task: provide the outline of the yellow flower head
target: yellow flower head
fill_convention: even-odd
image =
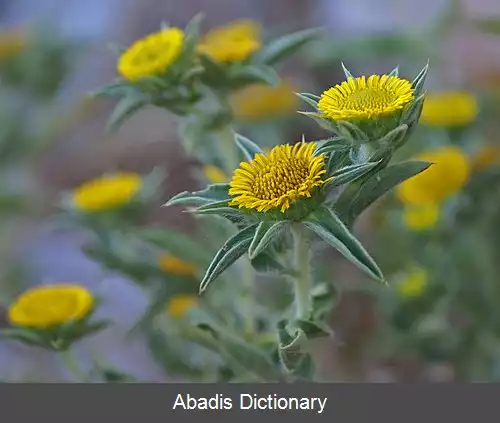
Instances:
[[[439,218],[439,206],[436,204],[426,204],[422,205],[412,205],[404,207],[403,218],[406,226],[410,229],[414,231],[420,231],[428,229],[434,227],[437,222]]]
[[[260,28],[255,22],[248,20],[239,20],[213,30],[206,34],[197,47],[198,52],[209,57],[216,62],[226,63],[243,61],[256,51],[261,48],[260,33]]]
[[[428,282],[428,275],[426,270],[419,268],[411,270],[408,275],[396,286],[397,290],[400,295],[405,298],[414,298],[420,296],[424,291],[427,286]]]
[[[427,94],[423,106],[421,117],[421,122],[429,126],[436,126],[451,127],[468,125],[474,121],[478,113],[478,105],[476,100],[473,96],[466,92],[454,91],[449,92],[435,93]]]
[[[73,197],[73,202],[76,208],[85,212],[97,212],[116,208],[129,203],[142,187],[142,179],[139,174],[131,173],[119,173],[112,175],[107,175],[90,181],[83,184],[74,190]]]
[[[167,307],[167,313],[172,317],[177,319],[185,316],[188,311],[197,306],[198,302],[198,298],[193,295],[180,294],[175,296],[168,302]]]
[[[171,27],[149,35],[137,41],[124,52],[119,58],[117,67],[120,74],[125,78],[129,80],[136,80],[148,76],[157,75],[163,73],[169,66],[173,64],[180,54],[182,49],[184,37],[184,33],[180,28]]]
[[[207,165],[203,167],[203,171],[205,176],[210,182],[214,184],[221,183],[226,183],[229,179],[227,175],[219,168],[215,166],[211,165]]]
[[[489,145],[484,147],[477,152],[472,159],[472,167],[474,171],[483,171],[487,169],[492,166],[500,164],[500,145]]]
[[[253,209],[259,212],[265,212],[278,207],[284,213],[290,206],[292,201],[311,196],[314,188],[327,182],[321,177],[325,174],[325,155],[313,156],[316,143],[302,143],[293,145],[281,145],[274,147],[268,155],[258,154],[250,161],[241,163],[239,168],[235,170],[230,185],[229,195],[234,196],[229,205]]]
[[[196,276],[197,271],[197,267],[193,264],[184,261],[168,253],[162,253],[159,258],[159,267],[165,272],[169,274],[181,276]]]
[[[355,78],[351,78],[329,89],[323,93],[318,103],[318,111],[322,113],[324,117],[334,120],[368,120],[383,116],[391,115],[395,112],[401,110],[408,103],[414,99],[414,95],[410,81],[393,76],[381,75],[372,75],[367,78],[363,76]]]
[[[398,186],[396,190],[397,196],[403,203],[416,205],[431,204],[435,204],[456,193],[467,183],[470,173],[470,167],[467,156],[457,147],[453,146],[447,146],[425,152],[416,158],[433,163],[435,163],[423,172],[407,180]]]
[[[234,95],[231,102],[234,113],[237,118],[251,120],[267,119],[276,117],[285,116],[295,112],[298,104],[298,99],[294,92],[294,87],[289,82],[282,82],[279,86],[274,87],[264,84],[255,84],[247,87],[241,90]]]
[[[17,55],[24,49],[27,41],[27,37],[25,32],[21,30],[0,30],[0,59],[5,60]]]
[[[74,284],[57,284],[53,285],[46,285],[30,289],[21,294],[11,306],[8,314],[9,320],[13,325],[37,328],[48,328],[83,319],[91,310],[94,305],[94,297],[85,287]]]

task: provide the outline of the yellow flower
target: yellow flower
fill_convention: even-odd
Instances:
[[[8,317],[10,322],[14,325],[37,328],[46,328],[60,325],[74,321],[81,320],[90,312],[94,305],[94,297],[88,289],[82,286],[74,284],[57,284],[37,287],[28,290],[21,294],[9,309]]]
[[[275,208],[280,208],[283,213],[290,207],[292,201],[312,196],[313,189],[325,183],[322,177],[325,171],[325,155],[313,156],[316,143],[298,143],[294,145],[281,145],[274,147],[268,155],[257,154],[253,160],[241,163],[239,168],[235,170],[230,185],[229,195],[234,196],[229,205],[254,209],[260,212],[265,212]]]
[[[23,31],[19,30],[0,30],[0,59],[4,60],[12,57],[20,53],[25,47],[27,40],[27,36]]]
[[[418,268],[411,271],[409,273],[396,287],[398,292],[402,297],[407,298],[414,298],[420,296],[424,291],[428,283],[428,275],[426,270]]]
[[[198,305],[198,298],[193,295],[181,294],[175,296],[168,302],[167,307],[167,313],[172,317],[176,319],[184,317],[187,312]]]
[[[243,61],[256,51],[260,49],[261,45],[260,36],[260,29],[257,24],[249,20],[239,20],[213,30],[206,34],[199,44],[197,48],[198,53],[205,55],[217,62],[226,63]]]
[[[149,35],[137,41],[124,52],[119,59],[118,64],[118,72],[125,78],[129,80],[136,80],[142,77],[156,75],[163,73],[169,66],[173,64],[180,54],[183,46],[184,34],[180,28],[171,27]]]
[[[367,78],[363,76],[355,78],[351,78],[329,89],[323,93],[318,104],[318,110],[322,113],[324,117],[335,120],[368,120],[383,116],[390,115],[401,109],[414,98],[413,90],[409,81],[393,76],[381,75],[373,75]]]
[[[84,212],[96,212],[116,208],[130,202],[142,187],[142,179],[139,174],[131,173],[119,173],[112,175],[106,175],[83,184],[74,190],[73,201],[75,207]]]
[[[416,158],[418,159],[430,162],[434,164],[423,172],[407,180],[398,186],[396,190],[397,196],[403,203],[416,205],[431,204],[435,204],[440,202],[459,191],[467,183],[470,173],[470,167],[467,156],[457,147],[453,146],[446,146],[425,152]]]
[[[215,166],[211,165],[207,165],[203,167],[203,171],[205,176],[210,182],[214,184],[221,183],[225,183],[228,181],[229,177],[219,168]]]
[[[439,206],[436,204],[427,204],[423,205],[413,205],[404,207],[403,218],[405,223],[408,228],[415,231],[419,231],[428,229],[434,227],[437,222],[439,218]]]
[[[186,262],[168,253],[162,253],[159,258],[159,266],[164,272],[175,275],[182,276],[196,276],[197,268],[194,264]]]
[[[481,171],[485,170],[491,166],[500,164],[500,146],[494,145],[489,145],[483,147],[476,153],[472,159],[472,167],[474,171]]]
[[[295,112],[298,103],[298,99],[294,92],[294,87],[289,82],[282,82],[279,86],[274,87],[264,84],[255,84],[242,89],[233,96],[231,102],[234,113],[237,118],[252,120],[266,119],[288,115]]]
[[[464,126],[473,122],[478,114],[478,105],[476,100],[473,96],[466,92],[456,91],[450,91],[441,93],[427,94],[423,107],[421,117],[421,122],[430,126],[442,126],[447,127]]]

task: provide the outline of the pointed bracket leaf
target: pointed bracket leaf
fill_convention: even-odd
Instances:
[[[315,110],[317,110],[318,101],[320,100],[320,97],[312,94],[306,93],[295,93],[299,98],[308,104]]]
[[[204,292],[208,288],[209,284],[213,281],[238,259],[247,252],[254,237],[257,227],[257,223],[242,230],[227,240],[221,248],[216,254],[207,269],[199,288],[200,294]]]
[[[330,245],[339,251],[343,256],[372,277],[378,280],[383,280],[383,274],[374,260],[334,212],[323,206],[310,215],[303,224]]]
[[[238,147],[242,151],[247,161],[253,160],[256,154],[264,154],[264,151],[255,143],[249,139],[239,134],[235,134],[235,141]]]
[[[208,204],[225,201],[229,201],[231,198],[228,193],[229,189],[229,184],[212,184],[203,190],[192,192],[185,191],[178,194],[169,199],[163,206],[165,207],[169,206],[182,204],[187,205],[191,205]]]
[[[347,68],[344,64],[345,63],[341,62],[341,66],[346,78],[349,79],[355,79],[355,77],[353,75]]]
[[[424,67],[413,81],[411,86],[414,91],[414,96],[418,98],[422,93],[429,67],[429,63],[428,61],[425,67]]]
[[[128,119],[148,104],[147,100],[142,96],[133,95],[129,95],[124,97],[118,102],[113,111],[107,123],[106,127],[106,131],[109,135],[114,132]]]
[[[250,245],[248,252],[250,260],[254,259],[261,253],[273,242],[277,239],[281,232],[287,225],[287,221],[272,222],[274,221],[264,221],[258,224],[253,240]]]
[[[358,165],[354,165],[348,166],[338,170],[332,175],[333,179],[326,183],[324,188],[327,189],[334,187],[340,186],[345,184],[354,182],[360,178],[365,175],[381,162],[369,162]]]

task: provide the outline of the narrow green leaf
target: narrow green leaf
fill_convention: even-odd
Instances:
[[[241,216],[241,211],[237,208],[229,207],[227,201],[221,201],[223,202],[211,203],[194,209],[188,210],[194,214],[199,215],[218,215],[225,216],[229,214],[236,216]]]
[[[308,104],[315,110],[317,109],[318,101],[321,98],[317,96],[313,96],[318,98],[317,99],[313,98],[311,94],[303,93],[295,93],[297,96]]]
[[[315,233],[326,242],[335,248],[345,257],[359,268],[374,278],[379,280],[383,280],[383,274],[376,263],[362,245],[336,215],[335,213],[323,206],[317,210],[304,222],[305,226]]]
[[[334,305],[339,302],[339,293],[335,287],[332,283],[322,283],[314,286],[311,292],[312,301],[313,305],[312,310],[313,308],[312,316],[318,320],[322,320],[328,312],[330,312]]]
[[[314,28],[300,31],[277,38],[266,45],[257,55],[257,60],[258,60],[269,65],[273,65],[285,58],[293,54],[307,43],[319,37],[325,31],[321,28]]]
[[[213,281],[238,259],[247,252],[255,233],[258,224],[254,224],[242,230],[229,239],[225,243],[217,253],[210,264],[200,285],[200,295],[208,288],[209,284]]]
[[[394,146],[394,149],[402,145],[406,135],[408,128],[407,124],[403,124],[392,130],[383,137],[378,140],[381,145],[388,146]]]
[[[294,322],[293,321],[293,325],[298,327],[304,332],[308,339],[313,339],[327,337],[332,336],[333,332],[329,326],[322,322],[317,321],[299,320]]]
[[[31,330],[19,328],[5,328],[0,330],[0,338],[15,340],[25,343],[29,345],[38,345],[40,346],[44,344],[43,338],[37,333]]]
[[[284,368],[289,372],[293,374],[296,370],[300,368],[302,362],[308,354],[304,347],[304,346],[307,341],[307,337],[302,330],[296,330],[292,337],[288,330],[286,321],[282,321],[278,323],[279,353],[279,358]]]
[[[88,93],[89,97],[94,98],[120,98],[128,96],[133,95],[135,88],[128,81],[124,81],[120,80],[103,86],[95,91]]]
[[[336,126],[338,131],[340,135],[349,140],[350,139],[357,143],[357,144],[361,144],[369,142],[369,136],[365,133],[353,123],[345,121],[336,121]]]
[[[226,72],[224,68],[219,64],[214,61],[209,57],[205,55],[199,55],[200,62],[203,67],[205,71],[203,75],[203,78],[208,85],[212,85],[217,86],[226,81]]]
[[[317,142],[317,146],[314,155],[317,156],[317,155],[331,153],[329,152],[341,151],[349,149],[353,145],[347,140],[342,137],[337,136],[323,140]]]
[[[248,65],[238,70],[237,73],[233,74],[232,77],[243,80],[247,83],[263,83],[268,84],[272,86],[278,86],[280,83],[280,78],[276,71],[272,68],[268,66],[260,65]]]
[[[343,62],[341,62],[341,65],[346,78],[347,79],[351,79],[349,78],[355,79],[355,78],[351,72],[347,69]]]
[[[128,119],[136,113],[147,105],[147,101],[141,96],[135,96],[131,95],[122,98],[115,107],[111,114],[106,126],[106,132],[110,134],[118,130],[121,125]]]
[[[265,221],[258,224],[255,234],[248,251],[249,257],[252,260],[258,256],[262,252],[279,236],[281,231],[288,223],[284,221],[274,222]]]
[[[378,162],[370,163],[371,162],[358,165],[347,166],[343,168],[338,170],[332,175],[335,178],[325,184],[324,188],[330,188],[339,186],[356,181],[358,179],[366,174],[376,166],[380,163]]]
[[[259,254],[250,261],[255,270],[260,273],[275,273],[282,274],[286,272],[286,270],[278,261],[274,259],[272,255],[267,252],[264,252]]]
[[[388,76],[393,76],[398,77],[399,75],[399,66],[396,67],[390,72]]]
[[[352,201],[346,217],[348,226],[352,225],[356,218],[374,202],[383,195],[404,181],[424,171],[432,164],[424,161],[410,161],[401,163],[385,168],[369,179],[363,184]]]
[[[345,149],[347,150],[336,151],[332,152],[329,157],[327,162],[326,169],[327,170],[326,174],[328,177],[332,175],[347,159],[349,156],[349,150]]]
[[[414,96],[417,98],[421,95],[428,71],[429,67],[429,62],[428,62],[425,67],[424,67],[413,81],[412,83],[412,87],[414,91]]]
[[[297,113],[308,117],[312,119],[322,128],[330,132],[337,132],[335,128],[333,126],[331,122],[326,119],[323,119],[318,113],[312,112],[308,112],[298,111]]]
[[[229,184],[213,184],[208,186],[204,190],[193,192],[184,191],[172,197],[163,205],[164,207],[181,204],[188,205],[209,204],[224,201],[229,201],[231,198],[228,193],[229,189]]]
[[[250,161],[254,158],[256,154],[264,154],[264,151],[255,143],[249,139],[239,134],[235,134],[235,140],[237,145],[244,155],[246,160]]]
[[[409,126],[417,123],[420,118],[421,113],[425,97],[425,92],[418,97],[409,104],[404,110],[401,118],[401,122]]]

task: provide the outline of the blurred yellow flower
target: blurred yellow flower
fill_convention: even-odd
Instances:
[[[398,186],[396,190],[397,197],[404,203],[416,205],[433,204],[439,203],[448,197],[456,193],[467,183],[470,173],[470,167],[467,156],[458,147],[452,146],[447,146],[427,151],[417,157],[418,160],[423,160],[433,163],[433,165],[421,173],[407,180]]]
[[[81,320],[90,312],[94,305],[94,298],[90,291],[83,286],[75,284],[55,284],[40,286],[27,290],[18,297],[14,303],[10,306],[8,316],[10,323],[14,325],[37,328],[46,328],[61,325],[73,321]]]
[[[196,276],[197,272],[197,268],[194,264],[184,261],[179,258],[172,255],[168,253],[164,253],[160,255],[158,262],[160,268],[165,272],[169,274],[180,276]]]
[[[450,91],[441,93],[427,94],[425,98],[420,121],[425,124],[431,126],[441,126],[445,127],[464,126],[473,122],[478,114],[478,105],[476,100],[470,93],[459,91]]]
[[[397,291],[402,297],[407,298],[414,298],[420,296],[424,291],[427,286],[428,282],[428,274],[426,270],[421,268],[417,268],[410,271],[406,277],[398,283],[396,287]]]
[[[224,171],[217,167],[212,165],[207,165],[203,167],[203,171],[205,176],[207,180],[214,184],[221,183],[226,183],[230,179],[224,172]]]
[[[224,63],[244,61],[252,54],[261,48],[260,33],[260,28],[255,22],[248,20],[239,20],[215,29],[207,33],[200,42],[197,48],[198,53],[208,56],[214,61]]]
[[[229,195],[233,197],[229,205],[241,208],[254,209],[260,212],[266,212],[274,208],[278,208],[284,213],[294,200],[312,196],[314,188],[322,185],[327,181],[322,178],[325,173],[325,155],[313,156],[316,143],[300,143],[293,145],[279,145],[273,148],[268,155],[258,154],[252,160],[241,163],[239,168],[235,170],[230,185]]]
[[[180,28],[171,27],[149,35],[137,41],[124,52],[119,58],[117,67],[120,74],[125,78],[129,80],[136,80],[147,76],[162,74],[169,66],[173,64],[180,54],[183,46],[184,34]]]
[[[76,208],[85,212],[97,212],[115,208],[130,202],[142,187],[142,180],[141,175],[133,173],[118,173],[111,175],[106,175],[96,179],[87,182],[76,188],[73,194],[73,202]]]
[[[472,161],[472,169],[475,171],[482,171],[492,166],[500,164],[500,145],[487,145],[482,148],[473,156]]]
[[[168,303],[167,306],[167,313],[172,317],[177,319],[185,316],[188,311],[197,306],[198,302],[198,298],[194,295],[184,294],[174,296]]]
[[[374,119],[378,117],[390,115],[397,111],[401,110],[406,104],[413,100],[414,96],[410,81],[393,76],[381,75],[372,75],[367,78],[363,76],[355,78],[351,78],[325,91],[322,95],[318,103],[318,110],[326,118],[337,120],[365,120]]]
[[[438,220],[440,211],[439,205],[435,204],[425,204],[423,205],[413,205],[405,206],[403,213],[403,219],[407,227],[412,230],[416,231],[420,231],[428,229],[434,227]]]
[[[255,84],[247,87],[234,94],[231,100],[233,110],[236,117],[241,119],[256,120],[274,118],[289,115],[295,112],[298,105],[298,99],[294,92],[294,86],[288,82],[284,82],[275,87],[264,84]]]
[[[20,53],[25,47],[27,40],[27,36],[25,32],[21,30],[5,30],[0,30],[0,59],[3,60],[8,59]]]

